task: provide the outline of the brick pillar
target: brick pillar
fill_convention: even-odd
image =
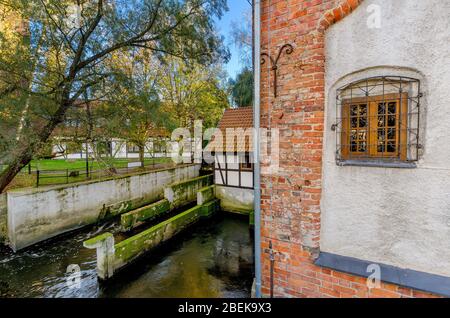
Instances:
[[[262,66],[261,83],[261,126],[279,129],[280,142],[279,167],[278,172],[262,176],[262,212],[262,293],[269,295],[270,278],[269,242],[272,241],[275,257],[274,296],[319,296],[318,287],[308,281],[308,271],[313,271],[315,267],[312,262],[318,253],[320,240],[320,211],[325,92],[324,87],[325,58],[324,43],[324,32],[330,25],[348,14],[359,4],[358,0],[347,0],[343,2],[338,0],[262,0],[262,52],[268,53],[275,59],[281,46],[288,43],[295,47],[292,55],[282,54],[278,62],[278,81],[277,86],[278,96],[274,98],[273,85],[273,72],[268,61]]]

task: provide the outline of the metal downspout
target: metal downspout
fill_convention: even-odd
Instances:
[[[255,135],[253,139],[254,161],[254,211],[255,225],[254,229],[255,255],[255,276],[256,298],[261,298],[261,215],[261,199],[260,174],[261,170],[260,163],[260,86],[260,72],[261,68],[260,64],[261,48],[261,41],[260,37],[261,31],[261,0],[254,0],[254,72],[254,129]]]

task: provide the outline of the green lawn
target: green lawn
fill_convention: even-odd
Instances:
[[[42,159],[44,160],[34,160],[31,162],[32,174],[28,174],[28,167],[25,167],[20,174],[19,173],[7,189],[31,187],[35,187],[37,183],[37,177],[36,170],[40,171],[39,186],[72,183],[88,180],[85,173],[86,163],[84,159],[62,160]],[[103,178],[111,175],[106,171],[107,167],[95,161],[89,161],[90,173],[89,180]],[[153,163],[157,164],[162,163],[172,163],[171,158],[157,158],[153,159],[149,158],[145,160],[145,170],[151,170]],[[126,168],[129,162],[138,162],[138,159],[115,159],[114,164],[115,168]],[[143,170],[139,166],[125,171],[118,171],[121,173],[129,173],[141,171]],[[80,175],[74,176],[67,176],[67,169],[69,172],[79,171]]]
[[[75,170],[84,171],[86,167],[86,162],[84,159],[62,160],[43,159],[41,160],[34,160],[30,163],[33,171],[38,170],[59,170],[63,171],[67,170]],[[129,162],[138,162],[138,159],[116,159],[113,161],[116,168],[126,168]],[[157,158],[153,159],[149,158],[145,160],[145,166],[150,165],[154,163],[165,163],[170,162],[171,158]],[[89,165],[90,169],[95,170],[105,169],[107,167],[96,161],[90,160]],[[23,170],[28,172],[28,166]]]

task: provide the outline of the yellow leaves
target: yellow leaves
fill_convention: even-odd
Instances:
[[[204,121],[205,126],[214,126],[220,118],[224,108],[228,107],[228,101],[226,92],[220,88],[219,79],[219,75],[216,69],[200,65],[192,64],[188,66],[179,59],[171,59],[166,67],[161,71],[161,75],[159,79],[163,100],[163,109],[172,116],[178,126],[188,125],[194,119],[200,119]]]
[[[8,120],[12,119],[13,115],[11,111],[8,109],[0,109],[0,119],[7,120]]]
[[[0,6],[0,60],[2,65],[2,69],[4,69],[20,63],[20,59],[26,59],[28,58],[22,55],[27,54],[28,50],[24,35],[27,35],[27,23],[22,18],[20,12],[14,10],[11,1],[4,1]],[[11,78],[9,74],[7,76],[7,81],[11,82]]]
[[[135,77],[144,75],[157,69],[156,62],[150,51],[142,48],[127,48],[113,52],[110,56],[108,62],[111,68],[119,71],[129,77]]]

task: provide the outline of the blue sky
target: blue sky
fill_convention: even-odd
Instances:
[[[229,63],[225,67],[230,77],[235,78],[237,73],[238,74],[242,67],[239,60],[239,52],[236,47],[232,43],[230,36],[232,23],[238,23],[243,20],[243,13],[251,8],[246,0],[228,0],[228,5],[229,11],[225,13],[221,20],[217,20],[217,28],[221,35],[225,37],[225,44],[229,46],[230,51],[231,55],[231,59]]]

